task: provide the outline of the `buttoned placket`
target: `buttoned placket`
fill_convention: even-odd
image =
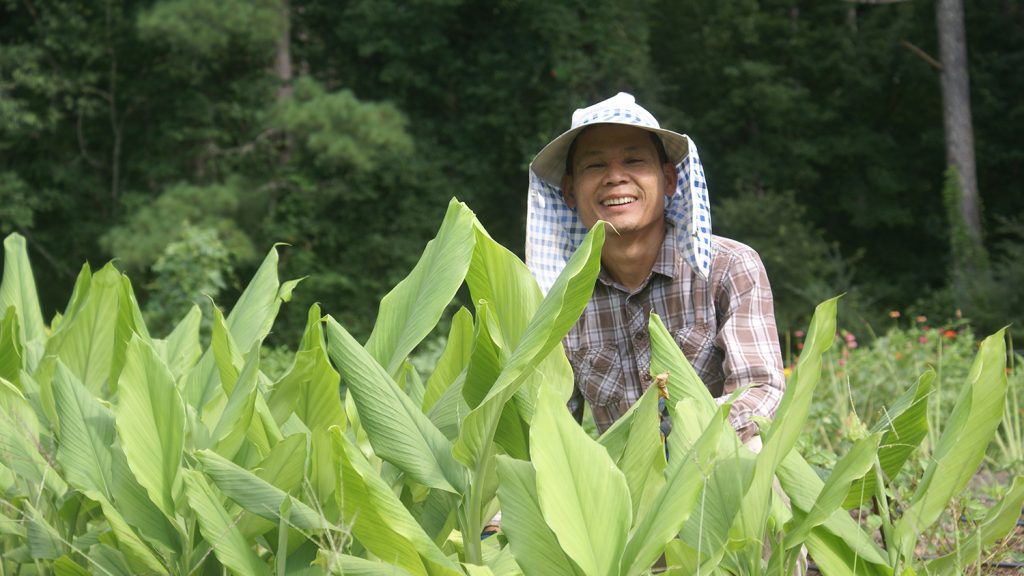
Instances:
[[[645,392],[653,380],[650,374],[651,356],[650,339],[648,323],[651,311],[651,307],[646,296],[649,292],[651,277],[636,291],[626,296],[623,308],[624,322],[628,327],[630,336],[628,347],[636,369],[640,389],[634,391],[637,398]]]

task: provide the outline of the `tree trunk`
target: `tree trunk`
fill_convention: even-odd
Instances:
[[[969,79],[963,5],[962,0],[936,0],[936,11],[941,67],[941,82],[947,161],[947,165],[955,167],[959,177],[960,193],[960,210],[970,241],[980,247],[982,242],[982,234],[976,174],[969,88]]]
[[[273,69],[275,75],[281,82],[277,96],[279,101],[284,100],[291,96],[292,90],[292,60],[290,50],[290,8],[288,0],[281,0],[281,34],[278,39]]]
[[[290,5],[289,0],[281,0],[281,29],[276,48],[273,70],[280,83],[277,94],[277,102],[283,102],[291,98],[293,91],[292,81],[293,77],[293,71],[290,47],[291,32],[290,21]],[[291,134],[285,132],[279,156],[279,162],[283,165],[290,161],[294,147],[294,140]]]

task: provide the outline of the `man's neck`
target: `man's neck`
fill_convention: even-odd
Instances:
[[[642,285],[649,276],[661,251],[667,228],[663,227],[658,231],[640,238],[633,238],[618,236],[610,229],[602,251],[602,263],[605,269],[612,277],[616,281],[631,291],[635,290]]]

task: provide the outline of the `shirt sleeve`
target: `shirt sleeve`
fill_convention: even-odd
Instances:
[[[719,326],[715,344],[724,353],[723,370],[725,377],[722,396],[717,401],[723,402],[736,391],[750,385],[734,402],[728,419],[744,442],[757,434],[757,425],[750,419],[754,416],[773,418],[786,387],[774,313],[772,292],[762,261],[754,249],[744,246],[733,254],[714,294]]]

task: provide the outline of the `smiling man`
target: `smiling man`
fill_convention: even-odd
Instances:
[[[610,224],[602,254],[602,268],[590,303],[563,343],[575,373],[575,389],[570,406],[579,421],[582,416],[582,398],[590,405],[599,431],[603,432],[635,402],[652,382],[649,314],[657,313],[714,397],[723,398],[744,387],[731,412],[730,421],[742,439],[756,449],[757,429],[751,416],[773,417],[785,386],[770,286],[762,263],[755,250],[738,242],[712,235],[706,184],[696,148],[687,136],[661,128],[656,119],[628,94],[622,93],[574,113],[571,128],[548,144],[531,163],[526,261],[546,292],[590,227],[602,219]]]

